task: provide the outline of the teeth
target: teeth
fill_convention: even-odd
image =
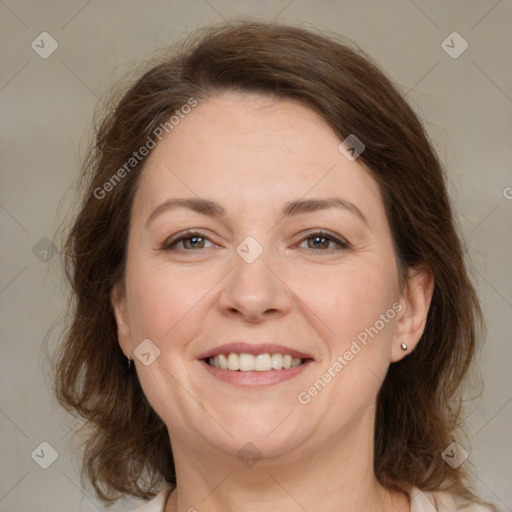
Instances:
[[[227,370],[227,359],[225,355],[224,354],[220,354],[217,356],[215,356],[215,366],[225,370],[226,368]]]
[[[228,356],[227,361],[227,369],[232,370],[239,370],[240,368],[240,360],[238,355],[234,353],[230,353]]]
[[[280,354],[272,354],[271,358],[272,364],[272,368],[278,370],[282,368],[283,366],[283,356]]]
[[[262,372],[274,370],[288,369],[292,367],[299,367],[304,361],[300,358],[294,358],[288,354],[283,355],[279,353],[271,354],[259,354],[255,356],[251,354],[243,353],[239,354],[235,353],[221,354],[208,358],[208,362],[211,366],[225,370],[240,371],[258,371]]]
[[[260,354],[256,356],[251,356],[254,360],[254,369],[257,371],[267,371],[272,370],[272,362],[271,355],[269,354]]]
[[[240,369],[242,371],[254,371],[255,367],[255,360],[256,358],[252,355],[243,353],[238,356],[239,357]]]

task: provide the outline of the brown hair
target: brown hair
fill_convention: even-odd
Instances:
[[[353,133],[367,146],[359,158],[378,183],[386,209],[402,278],[410,267],[425,265],[433,274],[435,286],[424,334],[412,354],[391,366],[378,395],[375,435],[374,470],[380,483],[388,488],[407,490],[411,484],[423,490],[448,490],[470,501],[482,502],[471,490],[465,463],[454,470],[440,455],[454,439],[454,431],[461,427],[462,384],[474,359],[481,314],[474,288],[469,280],[446,189],[443,168],[417,116],[392,84],[366,54],[339,41],[335,36],[327,37],[310,30],[274,23],[240,22],[209,28],[198,33],[177,50],[152,66],[117,99],[97,130],[96,141],[84,165],[81,184],[85,191],[80,209],[66,238],[63,263],[74,297],[69,314],[70,323],[64,335],[55,366],[55,392],[61,406],[85,419],[90,430],[85,442],[83,466],[99,497],[108,504],[125,494],[149,499],[160,484],[177,482],[167,428],[146,400],[133,367],[129,369],[117,340],[116,324],[109,296],[114,284],[123,282],[131,205],[147,156],[134,164],[100,199],[98,192],[149,138],[192,98],[200,102],[220,91],[248,91],[299,101],[317,112],[342,139]]]

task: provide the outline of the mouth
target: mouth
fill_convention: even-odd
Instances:
[[[252,345],[245,343],[233,343],[218,347],[203,354],[198,358],[202,365],[210,375],[224,382],[243,387],[258,387],[272,385],[292,378],[305,370],[314,360],[310,355],[279,345],[262,344]]]
[[[223,370],[237,372],[268,372],[285,370],[301,366],[309,361],[313,358],[306,358],[294,357],[290,354],[276,353],[269,353],[255,354],[229,352],[231,353],[223,353],[202,359],[211,367]]]

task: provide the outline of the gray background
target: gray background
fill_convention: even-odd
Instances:
[[[510,270],[512,220],[512,105],[511,38],[512,4],[511,0],[451,1],[307,1],[303,0],[249,1],[200,0],[176,1],[0,1],[1,76],[0,85],[2,160],[0,202],[1,249],[0,290],[2,360],[0,418],[1,437],[0,512],[103,510],[88,488],[81,489],[77,457],[68,445],[72,423],[50,397],[47,352],[51,355],[58,332],[50,336],[47,350],[42,343],[48,329],[64,310],[66,298],[58,256],[51,251],[49,240],[60,243],[54,236],[73,199],[65,195],[74,180],[92,124],[93,111],[112,83],[131,69],[132,61],[140,62],[198,26],[246,14],[258,19],[310,24],[346,35],[374,57],[404,92],[424,121],[450,174],[450,190],[474,266],[474,276],[486,314],[489,332],[478,359],[485,384],[483,395],[472,401],[467,425],[469,460],[474,464],[478,492],[496,502],[503,511],[512,510],[511,464],[512,446],[510,431],[512,415],[510,319],[512,315],[512,278]],[[58,50],[43,60],[30,45],[45,30],[58,42]],[[470,44],[458,58],[449,57],[440,44],[455,30]],[[38,448],[40,462],[50,454],[38,445],[47,441],[59,455],[49,468],[43,470],[30,455]],[[136,502],[125,502],[110,509],[116,511],[135,508]]]

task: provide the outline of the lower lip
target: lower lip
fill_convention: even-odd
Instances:
[[[252,371],[239,371],[225,370],[210,366],[204,359],[199,361],[211,375],[220,380],[241,387],[264,387],[279,383],[290,379],[296,376],[305,370],[313,361],[309,360],[299,366],[287,369],[264,371],[266,372]]]

